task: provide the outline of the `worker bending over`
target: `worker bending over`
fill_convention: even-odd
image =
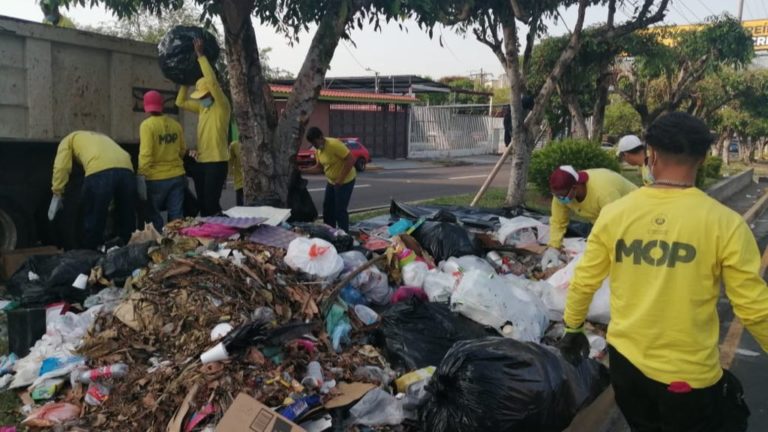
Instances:
[[[75,131],[64,137],[58,146],[53,168],[52,185],[53,196],[48,214],[49,221],[53,219],[62,206],[62,196],[68,182],[74,160],[83,166],[85,174],[82,191],[82,203],[84,210],[84,247],[95,249],[104,242],[104,236],[110,203],[114,201],[116,213],[116,230],[122,240],[127,243],[136,226],[135,214],[136,190],[136,180],[129,154],[110,138],[100,133],[89,131]]]
[[[75,29],[74,23],[68,18],[62,15],[59,10],[59,0],[41,0],[41,9],[45,15],[42,23],[45,24],[57,27]]]
[[[354,188],[356,173],[354,166],[356,160],[344,143],[336,138],[326,138],[318,127],[311,127],[305,137],[316,150],[318,166],[309,172],[323,172],[327,179],[323,205],[323,215],[324,223],[332,227],[337,227],[345,231],[349,231],[349,219],[348,208]]]
[[[163,96],[158,92],[153,90],[145,93],[144,98],[144,111],[150,115],[140,125],[140,147],[138,165],[139,183],[145,179],[145,191],[139,185],[139,193],[143,199],[148,201],[148,217],[159,232],[164,225],[161,213],[163,209],[167,210],[168,222],[183,218],[184,197],[187,184],[183,162],[186,149],[181,125],[174,119],[163,114]]]
[[[560,251],[570,218],[569,210],[594,223],[605,206],[638,188],[617,172],[606,169],[591,169],[577,172],[573,167],[566,165],[555,169],[549,178],[550,190],[553,195],[551,206],[550,235],[549,248],[544,252],[541,263],[543,269],[561,264]]]
[[[626,135],[619,140],[617,147],[617,153],[620,160],[629,164],[629,165],[639,167],[642,180],[644,185],[648,186],[653,183],[653,177],[647,164],[648,160],[645,147],[640,138],[634,135]]]
[[[197,82],[194,91],[189,95],[194,101],[187,100],[187,86],[181,86],[176,101],[178,107],[198,114],[197,139],[197,150],[193,153],[198,163],[197,171],[193,176],[197,197],[202,216],[211,216],[221,213],[220,199],[227,177],[227,168],[229,159],[228,148],[228,131],[231,107],[229,102],[218,82],[214,71],[204,53],[202,39],[194,39],[194,47],[203,76]]]
[[[644,138],[650,150],[649,164],[656,182],[615,202],[603,209],[589,237],[584,255],[577,267],[569,287],[564,317],[567,332],[560,346],[566,357],[578,361],[589,345],[583,333],[583,324],[594,294],[607,276],[611,282],[611,321],[608,332],[611,380],[617,403],[633,431],[746,431],[748,411],[743,401],[741,385],[735,377],[721,368],[718,348],[719,328],[717,305],[723,285],[736,314],[764,350],[768,351],[768,288],[759,273],[761,258],[753,235],[741,216],[718,202],[694,186],[697,170],[704,160],[713,140],[708,128],[701,120],[687,114],[675,112],[659,118],[650,125]]]

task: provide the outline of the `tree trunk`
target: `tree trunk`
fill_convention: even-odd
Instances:
[[[332,58],[342,36],[350,15],[348,2],[343,0],[332,1],[319,24],[299,73],[294,83],[293,89],[287,101],[285,110],[280,116],[279,122],[276,133],[276,146],[279,162],[276,166],[278,181],[287,188],[290,173],[294,168],[294,157],[300,149],[306,127],[319,95]],[[284,200],[287,195],[279,195]]]
[[[287,187],[280,184],[277,178],[277,164],[274,137],[277,119],[270,88],[264,77],[254,30],[250,19],[253,5],[253,1],[235,0],[224,0],[222,4],[221,18],[224,30],[234,116],[237,123],[240,137],[243,161],[245,202],[252,202],[258,199],[268,199],[287,194]]]
[[[729,159],[729,153],[730,141],[732,140],[733,132],[731,131],[727,131],[725,135],[726,135],[726,137],[724,143],[722,147],[722,157],[724,165],[729,165],[730,160]]]
[[[584,139],[588,139],[588,129],[586,124],[586,120],[584,116],[580,105],[577,96],[571,93],[559,92],[561,99],[565,104],[571,116],[572,131],[571,135],[573,138]]]
[[[590,135],[590,140],[600,143],[602,139],[606,106],[607,106],[608,102],[609,89],[612,76],[611,67],[611,63],[605,63],[601,68],[597,88],[597,93],[593,110],[593,114]]]

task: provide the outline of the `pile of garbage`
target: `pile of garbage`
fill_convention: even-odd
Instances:
[[[480,431],[512,426],[521,430],[561,430],[607,386],[607,373],[599,361],[605,352],[604,330],[608,320],[608,280],[590,307],[589,338],[593,349],[589,358],[574,366],[563,359],[553,345],[562,333],[562,316],[568,283],[586,243],[581,237],[565,239],[565,256],[571,261],[562,268],[539,269],[539,256],[548,238],[547,218],[536,213],[405,206],[394,202],[390,216],[360,222],[347,233],[320,224],[286,223],[289,212],[268,207],[231,209],[225,217],[189,219],[168,224],[160,235],[149,225],[126,245],[101,252],[76,251],[30,258],[8,281],[8,291],[21,311],[39,310],[44,316],[45,334],[24,352],[7,355],[0,364],[0,385],[21,392],[26,426],[63,426],[119,430],[214,431],[251,421],[298,431],[346,430],[362,427],[433,431]]]

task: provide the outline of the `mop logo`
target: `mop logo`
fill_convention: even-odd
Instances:
[[[159,140],[160,144],[170,144],[175,143],[178,139],[178,134],[176,133],[167,133],[163,134],[159,134]]]
[[[678,263],[683,264],[692,262],[695,258],[697,253],[695,247],[690,244],[679,242],[675,242],[669,243],[663,240],[653,240],[645,242],[639,239],[634,240],[628,244],[624,239],[620,239],[616,242],[615,249],[615,259],[617,263],[622,263],[625,258],[632,258],[633,265],[640,265],[643,263],[657,267],[665,266],[669,268],[674,268]]]

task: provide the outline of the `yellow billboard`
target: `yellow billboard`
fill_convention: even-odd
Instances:
[[[750,32],[753,39],[754,52],[764,51],[768,51],[768,19],[759,19],[757,20],[750,20],[742,21],[742,26]],[[668,26],[648,29],[652,31],[655,29],[664,30],[671,33],[695,30],[704,26],[700,24],[690,24],[686,25]],[[673,40],[670,36],[661,35],[661,39],[662,43],[669,45],[675,44]]]

